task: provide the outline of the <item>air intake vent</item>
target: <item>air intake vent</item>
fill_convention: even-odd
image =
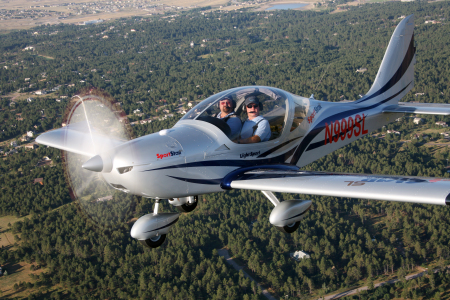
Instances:
[[[111,182],[111,186],[115,188],[115,189],[126,190],[127,190],[125,187],[119,184],[112,184]]]
[[[133,169],[133,166],[127,166],[129,167],[125,167],[117,168],[117,169],[120,174],[123,174],[129,172]]]

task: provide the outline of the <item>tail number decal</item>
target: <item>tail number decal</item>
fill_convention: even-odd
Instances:
[[[367,134],[368,130],[365,127],[365,119],[366,117],[363,113],[362,118],[358,113],[354,119],[351,117],[346,118],[329,123],[331,124],[326,123],[325,134],[325,139],[324,143],[325,145],[329,143],[338,142],[339,138],[343,141],[348,138],[349,140],[353,135],[357,137],[361,134]]]

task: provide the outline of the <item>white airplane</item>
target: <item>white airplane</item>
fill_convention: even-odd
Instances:
[[[166,199],[181,212],[190,212],[196,207],[199,195],[234,189],[260,190],[275,206],[270,216],[270,223],[283,232],[290,233],[295,231],[311,204],[310,200],[296,200],[278,201],[273,192],[295,193],[444,205],[450,205],[450,180],[445,179],[356,174],[344,174],[304,171],[300,168],[394,121],[405,113],[450,115],[450,105],[417,104],[399,103],[400,99],[413,88],[415,56],[413,14],[401,20],[392,36],[374,83],[364,97],[352,102],[326,102],[298,96],[276,88],[259,86],[239,87],[224,91],[212,96],[195,106],[172,128],[127,141],[111,138],[112,134],[102,134],[94,123],[102,118],[85,107],[95,101],[95,96],[76,99],[70,113],[68,126],[42,134],[35,140],[39,143],[86,156],[82,166],[86,171],[99,173],[109,185],[118,190],[135,195],[155,199],[154,212],[143,216],[134,223],[130,235],[149,247],[159,247],[164,241],[168,232],[177,221],[180,213],[158,213],[160,199]],[[234,113],[243,123],[247,118],[244,102],[251,95],[260,103],[260,113],[270,124],[270,133],[267,139],[257,143],[238,143],[239,139],[231,130],[229,123],[215,117],[219,110],[219,101],[226,98],[234,100]],[[95,117],[88,118],[88,112]],[[80,122],[83,115],[87,118]]]

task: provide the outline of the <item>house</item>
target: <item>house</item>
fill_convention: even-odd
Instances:
[[[387,130],[388,135],[389,134],[391,133],[395,134],[400,135],[400,132],[399,131],[391,130]]]
[[[37,95],[44,95],[48,93],[44,90],[39,90],[34,93]]]
[[[363,73],[367,71],[367,68],[360,68],[356,70],[356,72]]]
[[[43,178],[35,178],[34,180],[34,184],[38,183],[42,185],[43,185],[44,181],[43,182]]]
[[[442,121],[439,121],[435,123],[436,125],[444,127],[448,127],[448,124],[447,123]]]
[[[35,100],[34,98],[30,97],[28,99],[27,97],[27,102],[31,102]]]
[[[45,166],[47,166],[52,165],[52,161],[49,157],[45,156],[37,163],[36,167]]]
[[[111,195],[103,197],[97,199],[97,203],[98,202],[108,201],[113,199],[113,196]]]
[[[30,149],[32,150],[38,148],[38,147],[37,143],[31,143],[29,144],[28,144],[24,146],[26,149]]]
[[[28,131],[27,134],[28,137],[33,137],[34,136],[34,132],[32,131]]]
[[[134,114],[138,114],[142,112],[141,111],[140,109],[137,109],[133,111]]]
[[[450,132],[443,132],[439,134],[443,135],[444,138],[449,138],[450,136]]]
[[[419,124],[423,122],[423,119],[421,118],[414,118],[413,121],[415,124]]]
[[[291,257],[296,260],[299,261],[301,259],[309,259],[310,257],[311,256],[307,253],[302,251],[295,251],[294,253],[290,253],[290,257]]]
[[[15,141],[13,141],[9,144],[13,147],[17,147],[17,142]]]
[[[20,140],[23,142],[28,142],[30,140],[30,136],[29,138],[26,134],[25,136],[22,136]]]

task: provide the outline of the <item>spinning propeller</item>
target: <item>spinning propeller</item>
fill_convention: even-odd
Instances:
[[[104,229],[110,229],[130,220],[133,206],[133,196],[116,191],[104,180],[102,172],[111,171],[112,165],[110,157],[115,148],[132,138],[131,129],[125,113],[117,102],[105,93],[94,89],[88,89],[73,97],[67,110],[64,119],[69,133],[65,137],[67,144],[77,143],[78,153],[63,151],[65,175],[71,190],[71,196],[77,203],[81,212],[98,226]],[[78,138],[78,135],[91,137],[82,139]]]

